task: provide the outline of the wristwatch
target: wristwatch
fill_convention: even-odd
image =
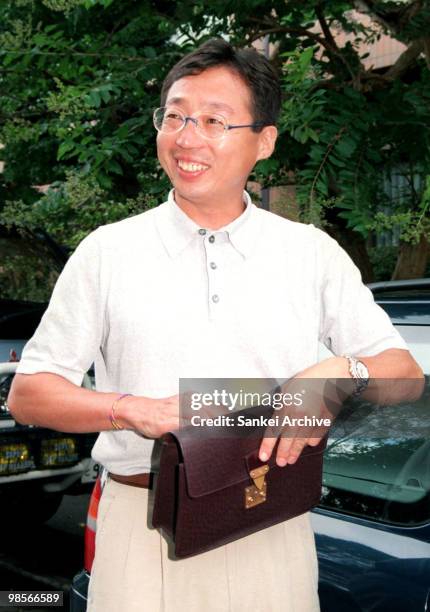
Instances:
[[[368,386],[370,377],[369,372],[367,366],[363,362],[359,360],[354,357],[345,355],[345,357],[348,361],[349,372],[355,384],[355,391],[353,392],[353,396],[357,396],[361,394]]]

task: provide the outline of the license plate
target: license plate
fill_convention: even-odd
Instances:
[[[58,467],[71,465],[79,460],[79,456],[76,447],[76,441],[72,438],[50,438],[41,441],[41,465],[46,468],[51,467]]]
[[[81,478],[81,483],[87,483],[94,482],[97,478],[99,474],[100,470],[100,465],[92,459],[88,460],[88,465]]]
[[[31,470],[35,467],[34,460],[29,449],[26,444],[18,443],[14,443],[12,444],[5,444],[0,446],[0,476],[15,474]]]

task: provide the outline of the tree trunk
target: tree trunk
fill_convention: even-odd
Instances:
[[[418,244],[413,244],[401,242],[399,248],[399,253],[394,272],[393,273],[392,280],[410,279],[423,277],[425,273],[430,255],[430,245],[428,240],[423,234]]]
[[[363,283],[369,283],[375,281],[373,267],[368,254],[365,239],[361,237],[358,233],[346,228],[338,229],[332,225],[328,231],[331,236],[337,240],[342,247],[346,251],[357,266],[362,274]]]

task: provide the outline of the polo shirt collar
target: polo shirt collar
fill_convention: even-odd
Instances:
[[[175,201],[173,188],[169,193],[167,201],[164,206],[160,207],[162,214],[159,218],[157,223],[161,238],[166,249],[171,257],[176,257],[187,247],[190,242],[198,237],[201,227],[185,214]],[[244,190],[244,202],[246,206],[245,211],[236,219],[227,225],[213,231],[212,233],[226,232],[234,248],[246,258],[252,254],[259,232],[259,223],[257,207],[252,202],[248,193]],[[209,234],[212,230],[207,230]]]
[[[162,241],[170,257],[174,258],[182,252],[187,247],[190,242],[198,236],[199,226],[181,210],[174,200],[173,189],[169,193],[167,201],[158,208],[159,214],[157,220],[157,226]]]
[[[217,231],[226,231],[234,248],[246,258],[250,257],[254,250],[259,235],[261,231],[261,225],[257,207],[252,202],[248,193],[244,190],[244,202],[246,205],[245,211],[236,219],[229,224]]]

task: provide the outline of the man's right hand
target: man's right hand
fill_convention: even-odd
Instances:
[[[118,401],[115,408],[115,420],[125,429],[138,431],[140,433],[149,438],[159,438],[166,432],[179,429],[180,422],[179,411],[179,407],[180,395],[174,395],[169,397],[156,399],[147,397],[137,396],[127,396]]]
[[[77,386],[60,375],[42,372],[34,374],[17,374],[14,378],[8,400],[9,407],[14,418],[21,424],[51,428],[59,431],[83,433],[89,432],[112,431],[110,416],[113,403],[120,397],[120,393],[94,391]],[[157,438],[169,431],[178,429],[180,424],[179,405],[179,395],[157,399],[138,396],[126,396],[115,404],[115,419],[124,429],[135,430],[149,438]]]

